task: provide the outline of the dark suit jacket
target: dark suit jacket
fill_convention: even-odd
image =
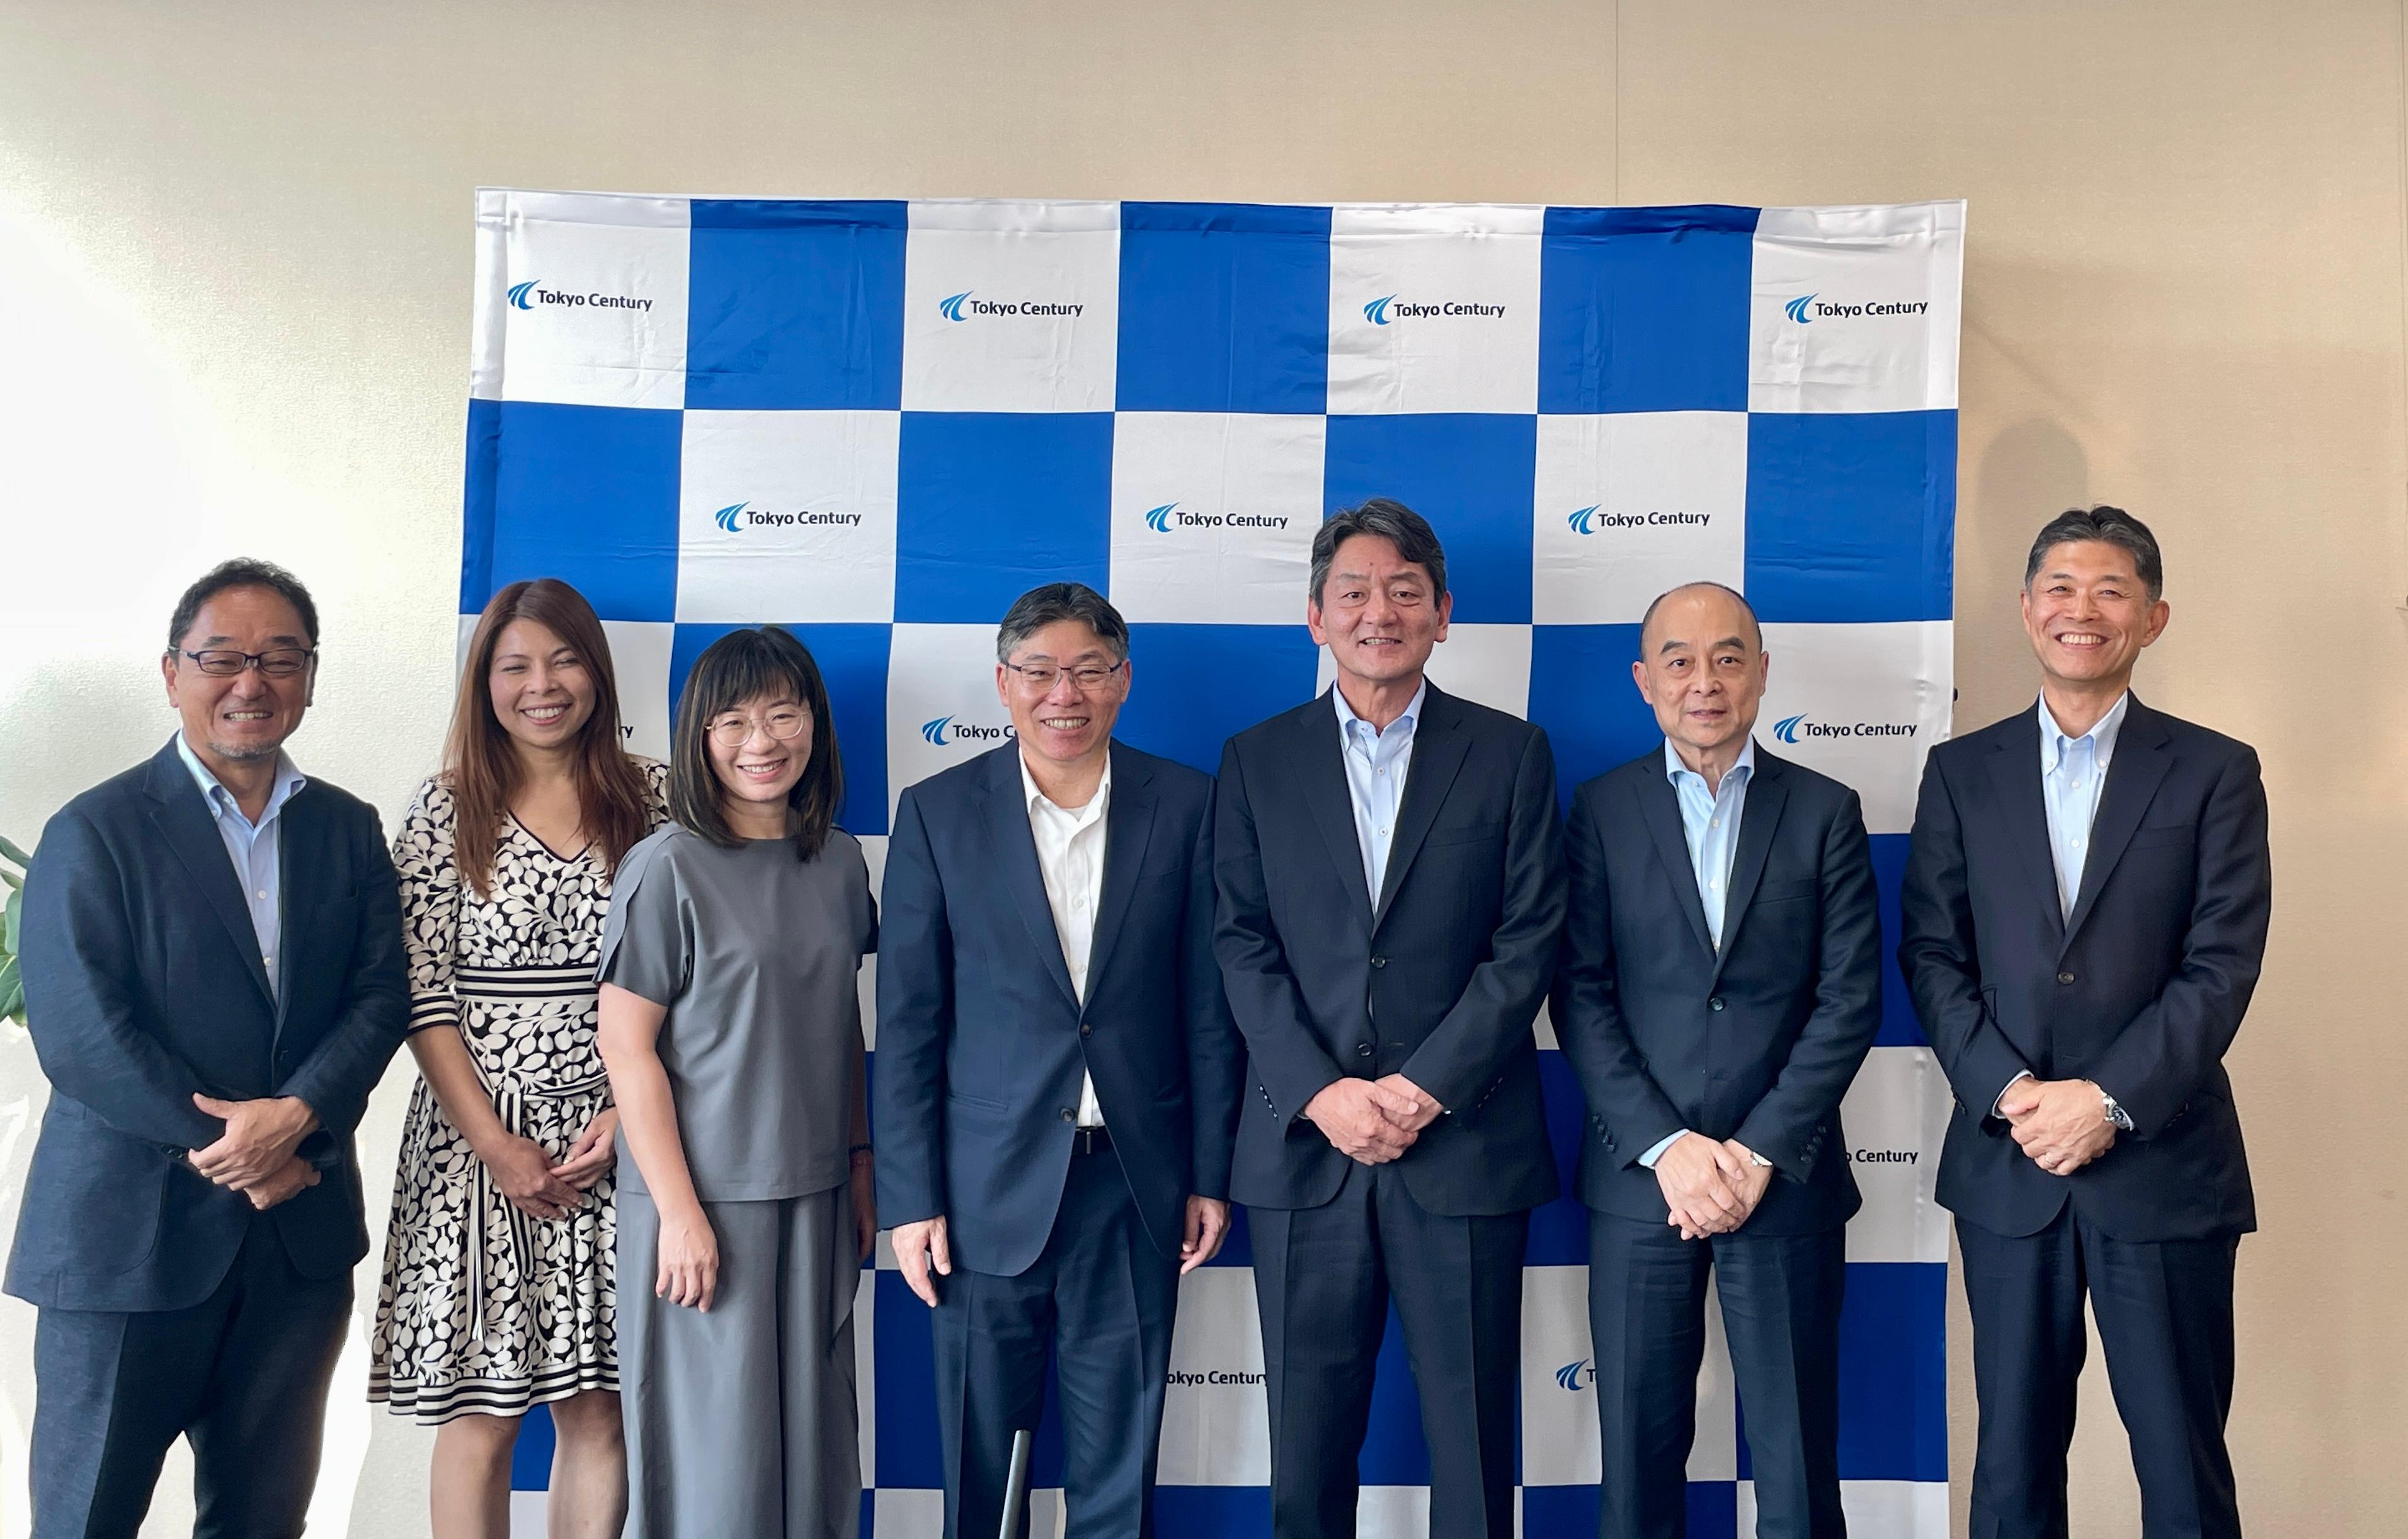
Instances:
[[[406,1031],[408,1001],[396,881],[373,807],[313,777],[280,811],[281,996],[273,996],[240,885],[207,804],[171,741],[158,755],[73,799],[48,824],[26,878],[21,938],[27,1018],[37,1057],[52,1090],[30,1168],[5,1291],[42,1307],[136,1312],[185,1309],[205,1300],[224,1277],[255,1217],[248,1200],[196,1174],[181,1157],[222,1137],[224,1125],[193,1104],[195,1091],[232,1100],[297,1095],[322,1123],[299,1151],[319,1166],[322,1180],[268,1214],[298,1273],[314,1279],[344,1273],[366,1252],[361,1185],[351,1139],[366,1100]]]
[[[1167,1258],[1180,1253],[1187,1195],[1226,1198],[1240,1058],[1211,954],[1211,779],[1197,770],[1113,742],[1104,869],[1083,1007],[1075,994],[1047,899],[1013,742],[907,788],[896,812],[883,875],[874,1082],[880,1221],[888,1226],[945,1215],[955,1261],[995,1275],[1018,1275],[1038,1259],[1053,1230],[1068,1172],[1082,1070],[1090,1075],[1147,1234]]]
[[[2102,792],[2071,916],[2061,919],[2041,782],[2039,728],[2033,708],[1933,750],[1923,779],[1902,900],[1900,962],[1927,1033],[1956,1095],[1939,1175],[1939,1200],[1966,1221],[2004,1236],[2030,1235],[2052,1222],[2069,1200],[2082,1217],[2118,1240],[2154,1242],[2245,1232],[2256,1221],[2238,1115],[2221,1058],[2238,1029],[2259,971],[2272,899],[2266,803],[2256,753],[2244,744],[2146,707],[2132,698]],[[1991,1107],[2014,1076],[2028,1070],[2042,1079],[2088,1078],[2117,1100],[2136,1124],[2103,1158],[2065,1178],[2045,1173],[2025,1157]]]
[[[1662,1224],[1669,1212],[1654,1172],[1636,1162],[1651,1146],[1682,1129],[1740,1142],[1777,1169],[1744,1232],[1792,1235],[1842,1227],[1861,1203],[1848,1163],[1839,1107],[1878,1030],[1880,926],[1874,878],[1857,794],[1837,782],[1758,747],[1744,802],[1725,910],[1724,943],[1717,955],[1704,918],[1679,805],[1659,748],[1583,784],[1573,796],[1568,846],[1571,898],[1554,1018],[1560,1043],[1580,1080],[1592,1115],[1580,1167],[1584,1201],[1599,1211]]]
[[[1286,1209],[1320,1206],[1337,1194],[1349,1162],[1300,1114],[1315,1094],[1342,1075],[1375,1079],[1399,1071],[1448,1110],[1398,1162],[1409,1192],[1432,1214],[1469,1215],[1517,1213],[1553,1199],[1558,1188],[1543,1121],[1532,1026],[1555,966],[1566,890],[1551,751],[1542,731],[1527,722],[1451,696],[1428,686],[1380,896],[1368,894],[1333,701],[1327,693],[1233,737],[1224,754],[1217,810],[1218,951],[1234,1016],[1250,1050],[1252,1086],[1244,1098],[1232,1178],[1233,1195],[1250,1205]]]

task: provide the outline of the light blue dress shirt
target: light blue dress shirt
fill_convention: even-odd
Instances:
[[[251,917],[272,994],[280,992],[280,811],[307,781],[280,749],[270,797],[256,824],[244,814],[235,798],[195,755],[180,732],[175,738],[177,752],[204,796],[230,860]]]
[[[2077,739],[2066,736],[2043,698],[2037,708],[2041,743],[2041,774],[2061,919],[2069,918],[2080,891],[2095,816],[2130,698],[2128,690],[2088,731]]]
[[[1425,703],[1427,686],[1425,680],[1403,712],[1384,728],[1375,728],[1353,711],[1340,688],[1332,689],[1340,735],[1341,753],[1369,898],[1375,911],[1379,903],[1413,745],[1418,718]]]
[[[1694,878],[1711,936],[1718,952],[1723,938],[1727,893],[1747,789],[1756,764],[1752,737],[1715,789],[1710,791],[1702,775],[1686,768],[1668,737],[1664,746],[1666,773],[1679,801]],[[1641,1168],[1653,1169],[1658,1158],[1691,1129],[1684,1129],[1658,1142],[1639,1158]]]

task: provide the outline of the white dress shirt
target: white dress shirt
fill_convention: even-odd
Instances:
[[[1409,771],[1418,718],[1425,705],[1427,685],[1425,679],[1401,715],[1381,729],[1354,712],[1341,688],[1332,687],[1340,737],[1341,753],[1370,902],[1376,912],[1380,900],[1397,821]]]
[[[202,762],[179,731],[174,740],[179,756],[201,791],[228,856],[252,925],[272,996],[280,997],[280,811],[307,782],[287,755],[279,750],[270,796],[256,825],[241,810],[235,797]]]
[[[1049,799],[1038,786],[1024,757],[1020,761],[1028,816],[1050,910],[1074,990],[1083,1005],[1106,850],[1106,821],[1111,786],[1109,756],[1096,794],[1082,808],[1065,809]],[[1101,1129],[1105,1121],[1090,1075],[1082,1072],[1076,1126]]]

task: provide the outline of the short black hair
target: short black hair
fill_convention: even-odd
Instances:
[[[1129,656],[1130,634],[1123,616],[1102,595],[1084,583],[1066,582],[1045,584],[1029,590],[1014,601],[997,628],[997,662],[1010,663],[1011,654],[1037,631],[1062,621],[1074,621],[1087,626],[1119,662]]]
[[[1676,594],[1696,588],[1711,588],[1724,593],[1738,604],[1745,615],[1754,633],[1754,642],[1758,653],[1764,649],[1761,624],[1751,603],[1740,591],[1721,583],[1709,580],[1698,580],[1680,584],[1660,594],[1648,606],[1642,616],[1640,632],[1640,644],[1643,660],[1645,634],[1654,615],[1662,603]]]
[[[1371,497],[1356,507],[1330,513],[1316,532],[1311,550],[1310,599],[1319,606],[1335,554],[1344,541],[1357,535],[1374,535],[1392,542],[1403,561],[1422,565],[1431,578],[1433,602],[1448,593],[1444,550],[1431,526],[1421,515],[1400,502],[1385,497]]]
[[[202,607],[219,594],[239,587],[263,587],[277,593],[294,608],[302,623],[308,642],[313,649],[318,643],[319,623],[315,604],[306,586],[285,568],[261,559],[244,557],[226,560],[208,571],[184,590],[172,613],[165,649],[170,656],[179,653]]]
[[[2071,509],[2051,519],[2037,535],[2028,556],[2024,585],[2028,590],[2052,547],[2068,542],[2100,541],[2119,547],[2133,555],[2137,574],[2153,604],[2163,593],[2162,553],[2155,536],[2145,524],[2122,509],[2101,503],[2087,510]]]
[[[783,628],[771,626],[730,631],[705,650],[690,669],[678,707],[669,768],[668,810],[672,820],[713,844],[734,848],[745,842],[727,823],[723,804],[724,788],[710,758],[709,725],[717,716],[764,694],[788,689],[810,714],[812,747],[804,770],[786,798],[796,818],[796,839],[800,857],[808,861],[821,851],[844,798],[844,778],[830,703],[822,673],[807,646]]]

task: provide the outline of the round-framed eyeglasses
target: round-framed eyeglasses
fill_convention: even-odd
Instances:
[[[732,712],[714,721],[709,726],[709,736],[713,742],[723,748],[741,747],[759,729],[775,741],[792,741],[802,732],[810,718],[808,712],[793,706],[771,711],[764,719]]]
[[[1049,693],[1066,672],[1081,694],[1091,693],[1102,687],[1127,667],[1126,658],[1111,665],[1081,665],[1066,670],[1051,663],[1014,664],[1007,662],[1000,665],[1017,675],[1027,688],[1039,694]]]

